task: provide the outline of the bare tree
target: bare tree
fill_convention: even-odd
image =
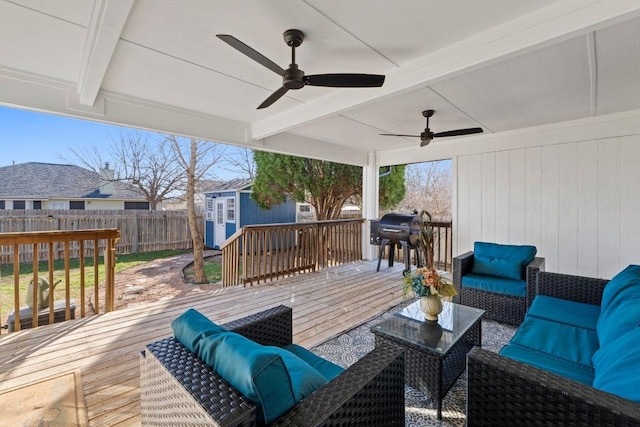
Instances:
[[[256,166],[253,155],[253,150],[242,147],[234,147],[234,148],[227,150],[222,159],[228,166],[223,166],[220,168],[233,173],[238,177],[253,179],[255,178],[256,170]]]
[[[153,140],[150,133],[138,131],[131,131],[120,134],[119,138],[111,141],[108,150],[114,169],[114,181],[122,181],[134,186],[148,201],[151,210],[156,210],[157,206],[171,193],[180,189],[184,180],[184,171],[176,161],[174,151],[164,137]],[[96,145],[89,149],[71,150],[83,165],[97,173],[104,167],[103,155]]]
[[[218,145],[214,143],[196,140],[192,138],[188,140],[170,135],[165,140],[170,144],[177,163],[184,173],[185,178],[186,200],[189,226],[193,242],[194,266],[195,283],[208,283],[204,268],[204,238],[197,219],[195,203],[196,183],[202,180],[208,172],[220,159],[224,151],[220,149]]]
[[[396,209],[409,212],[415,209],[419,212],[423,210],[429,211],[435,220],[451,218],[452,196],[452,172],[451,161],[447,160],[430,162],[407,165],[405,178],[406,192],[405,198],[398,205]]]

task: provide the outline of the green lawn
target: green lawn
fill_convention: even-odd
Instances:
[[[14,277],[12,264],[2,264],[0,268],[0,319],[4,322],[10,310],[14,308]],[[117,256],[115,268],[116,273],[146,262],[191,252],[190,251],[162,251],[134,254],[125,254]],[[26,305],[27,288],[33,273],[33,263],[20,263],[20,274],[19,278],[20,288],[20,300],[21,306]],[[70,263],[70,293],[72,298],[78,299],[80,295],[80,271],[78,259],[72,259]],[[56,260],[54,264],[54,281],[63,280],[55,289],[55,299],[64,299],[64,260]],[[94,271],[93,257],[85,258],[85,286],[90,289],[93,285]],[[48,281],[49,273],[48,261],[38,263],[38,276]],[[104,259],[100,256],[98,265],[99,275],[99,283],[104,282]]]
[[[210,284],[211,283],[215,283],[221,281],[222,277],[222,270],[219,256],[214,256],[205,258],[204,262],[205,266],[205,273]],[[188,282],[193,282],[194,273],[193,270],[193,264],[188,267],[184,269],[185,279]]]

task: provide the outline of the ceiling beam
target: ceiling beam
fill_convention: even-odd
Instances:
[[[614,23],[640,16],[640,3],[636,0],[565,0],[536,11],[435,52],[387,73],[384,86],[380,88],[354,91],[350,93],[339,90],[328,95],[253,124],[251,138],[260,139],[292,129],[314,121],[393,96],[475,69],[495,63],[526,52],[610,25]]]
[[[285,133],[262,139],[262,146],[256,148],[260,150],[267,151],[296,156],[312,158],[340,163],[361,166],[367,165],[368,156],[367,152],[343,146],[338,146],[318,140]]]
[[[78,86],[78,90],[80,102],[85,105],[93,105],[101,86],[108,67],[125,24],[133,5],[133,0],[95,0],[90,24],[84,49]]]

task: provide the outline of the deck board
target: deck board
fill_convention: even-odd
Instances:
[[[170,322],[188,308],[196,308],[216,322],[224,323],[281,304],[293,307],[294,342],[309,348],[321,343],[374,317],[402,301],[402,264],[389,268],[384,264],[379,272],[375,272],[377,261],[362,261],[310,273],[297,275],[246,287],[216,288],[198,295],[155,302],[137,307],[0,336],[0,391],[75,369],[80,369],[90,426],[140,426],[139,387],[139,354],[146,344],[172,334]]]

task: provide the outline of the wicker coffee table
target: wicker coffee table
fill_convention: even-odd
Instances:
[[[466,356],[473,346],[481,346],[481,318],[484,313],[483,310],[443,301],[443,311],[439,316],[438,322],[425,321],[418,300],[393,315],[390,319],[370,328],[375,337],[376,346],[386,344],[398,346],[405,350],[405,382],[414,388],[428,394],[437,400],[437,418],[442,419],[442,399],[465,368],[466,364]]]

